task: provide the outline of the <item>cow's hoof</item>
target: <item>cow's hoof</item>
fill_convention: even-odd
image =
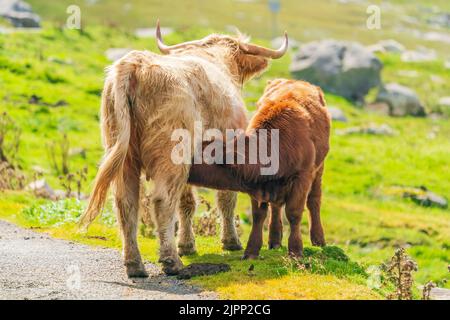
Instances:
[[[178,247],[178,253],[180,256],[184,256],[193,255],[197,253],[195,245],[195,243],[188,243],[183,245],[179,244]]]
[[[162,258],[158,261],[163,264],[162,265],[163,272],[167,275],[177,275],[183,268],[183,264],[180,258],[178,257],[175,258],[169,257],[166,258]]]
[[[139,263],[135,262],[131,262],[133,263],[128,263],[126,264],[126,268],[127,276],[130,278],[145,278],[149,276],[147,272],[143,263],[141,262]]]
[[[269,249],[277,249],[281,248],[281,244],[279,243],[269,243],[268,246]]]
[[[243,248],[239,240],[240,239],[235,239],[237,240],[229,241],[224,241],[222,246],[223,250],[232,251],[238,251],[243,249]]]

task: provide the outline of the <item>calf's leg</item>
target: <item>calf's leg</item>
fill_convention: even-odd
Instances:
[[[281,213],[281,206],[273,203],[270,203],[271,212],[269,228],[269,238],[268,245],[269,249],[276,249],[281,247],[282,241],[283,229]]]
[[[259,203],[252,199],[252,212],[253,222],[251,231],[243,259],[256,259],[259,255],[260,250],[262,246],[263,238],[263,228],[265,219],[267,215],[268,207],[268,202]]]
[[[235,223],[234,211],[236,204],[237,199],[237,195],[235,192],[225,191],[217,191],[217,200],[218,208],[221,214],[222,218],[222,229],[221,240],[223,245],[223,249],[233,251],[243,249],[241,244],[236,230]]]
[[[179,209],[179,228],[178,251],[179,255],[188,255],[196,253],[195,238],[192,224],[194,215],[196,208],[196,201],[191,186],[186,185],[183,190],[180,200]]]
[[[291,194],[286,203],[285,210],[287,219],[290,225],[290,233],[288,241],[288,247],[289,255],[296,257],[301,257],[303,253],[303,245],[300,231],[302,214],[305,207],[307,197],[311,184],[311,180],[308,175],[304,175],[304,177],[300,177],[293,186]]]
[[[325,246],[326,244],[322,225],[320,216],[321,200],[321,186],[323,170],[323,165],[317,174],[312,184],[311,189],[308,196],[307,202],[307,206],[309,210],[310,216],[310,238],[313,245],[318,246]]]

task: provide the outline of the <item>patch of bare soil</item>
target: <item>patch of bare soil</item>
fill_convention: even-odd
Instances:
[[[196,276],[211,275],[223,272],[227,272],[231,270],[230,265],[222,263],[218,264],[210,263],[193,263],[182,269],[177,276],[178,279],[189,279]]]

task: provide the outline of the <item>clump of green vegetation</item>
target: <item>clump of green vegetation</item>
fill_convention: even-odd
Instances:
[[[35,204],[22,210],[21,214],[23,215],[28,222],[34,225],[45,227],[57,227],[66,224],[75,224],[78,222],[79,218],[84,211],[87,204],[74,198],[68,198],[57,201],[49,201],[42,204]],[[102,223],[111,226],[115,223],[115,217],[111,210],[105,209],[100,219]]]
[[[306,271],[319,274],[333,274],[339,276],[357,275],[366,276],[366,274],[363,267],[356,263],[351,261],[342,249],[336,246],[327,246],[322,248],[309,247],[304,249],[304,255],[302,258],[288,257],[283,257],[284,266],[290,271],[296,272],[301,271]]]

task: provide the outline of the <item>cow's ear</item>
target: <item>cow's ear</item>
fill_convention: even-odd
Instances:
[[[259,74],[265,70],[268,66],[268,59],[263,57],[252,55],[241,53],[236,56],[237,62],[241,76],[244,82]]]

